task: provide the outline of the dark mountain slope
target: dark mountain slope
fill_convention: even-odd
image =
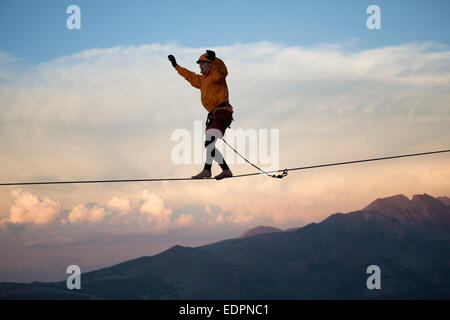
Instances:
[[[346,214],[338,213],[332,215],[320,223],[314,223],[292,231],[264,233],[238,239],[230,239],[195,248],[175,246],[157,255],[133,260],[82,275],[82,289],[68,292],[64,283],[0,284],[0,298],[15,298],[22,289],[21,297],[25,297],[27,291],[34,297],[39,297],[39,289],[43,292],[43,298],[48,298],[50,288],[57,299],[71,298],[76,294],[78,298],[139,299],[363,299],[372,298],[391,299],[428,298],[450,299],[450,236],[449,227],[450,208],[441,201],[427,195],[415,196],[410,200],[402,195],[376,200],[363,210]],[[369,275],[366,271],[369,265],[378,265],[381,270],[381,290],[369,290],[365,284]]]

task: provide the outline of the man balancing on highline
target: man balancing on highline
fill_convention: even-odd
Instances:
[[[206,162],[202,171],[191,179],[197,179],[210,178],[213,159],[219,164],[223,171],[214,178],[218,180],[229,177],[232,177],[232,173],[219,150],[214,147],[218,138],[222,138],[227,127],[229,127],[233,119],[232,115],[233,109],[229,103],[228,90],[227,84],[225,79],[228,73],[227,69],[223,61],[215,56],[215,52],[207,50],[205,54],[201,55],[197,62],[199,64],[201,76],[178,65],[173,55],[169,55],[168,58],[178,73],[182,76],[194,87],[200,89],[201,93],[201,101],[205,109],[209,112],[207,117],[205,133]]]

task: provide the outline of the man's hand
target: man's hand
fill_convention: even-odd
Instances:
[[[216,56],[214,51],[208,50],[206,50],[206,58],[212,61],[215,60]]]
[[[172,64],[172,65],[174,68],[178,65],[177,64],[175,57],[173,55],[169,55],[168,58]]]

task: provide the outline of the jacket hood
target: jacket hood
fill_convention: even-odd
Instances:
[[[207,54],[205,53],[203,54],[202,54],[196,62],[199,63],[202,61],[211,63],[214,62],[206,57]]]

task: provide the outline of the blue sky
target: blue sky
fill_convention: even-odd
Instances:
[[[350,41],[360,49],[374,48],[389,45],[397,45],[414,41],[434,41],[445,44],[449,43],[450,20],[448,16],[450,5],[448,0],[422,1],[380,1],[376,0],[340,1],[196,1],[154,1],[136,0],[132,1],[42,0],[38,1],[2,0],[0,4],[0,50],[28,62],[40,62],[92,48],[105,48],[109,47],[174,42],[178,45],[187,47],[220,46],[241,43],[268,41],[290,46],[311,46],[323,43],[346,43]],[[382,30],[367,30],[366,25],[366,8],[372,4],[380,5]],[[81,9],[81,30],[67,30],[66,25],[66,7],[76,3]]]

